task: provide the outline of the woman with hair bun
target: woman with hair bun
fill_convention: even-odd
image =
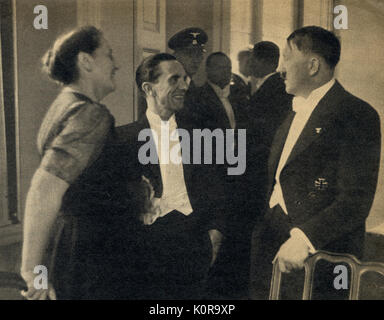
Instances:
[[[114,77],[117,70],[109,44],[97,28],[90,26],[76,29],[58,38],[43,59],[43,69],[55,81],[61,84],[63,88],[49,109],[42,123],[38,136],[38,147],[41,158],[40,165],[33,176],[26,201],[21,273],[27,284],[28,290],[21,293],[28,299],[83,299],[112,298],[117,289],[107,289],[111,284],[108,278],[108,255],[111,247],[109,235],[115,231],[107,228],[113,225],[114,214],[110,212],[114,194],[113,167],[113,156],[107,152],[109,142],[113,135],[114,127],[114,119],[106,107],[99,102],[116,88]],[[40,289],[34,285],[36,275],[33,270],[40,265],[47,266],[49,283],[48,288]]]

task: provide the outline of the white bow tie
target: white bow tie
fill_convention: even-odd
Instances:
[[[294,97],[292,101],[292,109],[296,114],[299,113],[303,113],[307,111],[309,111],[307,105],[307,101],[305,98],[301,97]]]

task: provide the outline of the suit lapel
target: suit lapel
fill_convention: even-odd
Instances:
[[[176,116],[175,114],[177,126],[179,129],[183,129],[187,131],[188,131],[190,139],[189,144],[190,149],[189,152],[190,153],[188,156],[190,157],[189,162],[190,164],[193,160],[193,153],[191,149],[193,144],[192,137],[193,139],[193,133],[192,130],[194,129],[184,123],[182,118],[179,118],[176,113]],[[186,161],[185,159],[187,155],[185,153],[183,155],[183,149],[181,149],[181,153],[183,166],[183,172],[186,185],[188,180],[189,182],[193,172],[193,168],[194,166],[186,164],[185,165]],[[179,141],[181,144],[181,139],[179,135]]]
[[[320,101],[313,112],[303,130],[290,154],[288,158],[285,166],[286,166],[305,150],[316,140],[323,134],[331,122],[334,117],[336,109],[335,106],[340,98],[340,93],[344,90],[337,81],[334,85]]]
[[[155,148],[156,156],[158,163],[156,164],[152,164],[150,163],[146,165],[142,165],[144,176],[146,176],[151,182],[154,188],[155,192],[155,197],[161,197],[161,195],[163,191],[163,187],[160,168],[159,159],[156,149]],[[138,135],[141,129],[150,129],[150,126],[148,120],[146,116],[143,116],[139,122],[139,128]],[[139,146],[137,151],[138,151],[143,142],[138,141]]]
[[[289,130],[295,114],[291,109],[283,123],[279,128],[276,133],[271,147],[269,158],[269,169],[270,185],[272,185],[275,174],[280,158]]]

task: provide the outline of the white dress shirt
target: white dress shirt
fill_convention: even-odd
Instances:
[[[160,201],[160,208],[161,212],[160,216],[163,216],[175,209],[185,215],[191,214],[193,210],[191,205],[186,186],[184,176],[183,165],[182,160],[179,164],[172,161],[171,151],[176,149],[180,151],[181,149],[178,137],[176,118],[173,114],[168,121],[163,121],[160,117],[148,108],[146,114],[148,120],[151,128],[159,139],[155,139],[157,153],[158,155],[163,187],[163,192]],[[180,152],[179,155],[181,159]]]
[[[236,128],[236,122],[235,117],[232,106],[228,98],[228,97],[230,93],[230,86],[229,84],[225,87],[222,89],[218,86],[209,81],[208,82],[210,86],[211,86],[222,103],[226,112],[228,118],[230,123],[231,128],[234,129]]]
[[[283,193],[280,182],[280,175],[295,145],[314,110],[320,101],[335,83],[334,78],[322,86],[312,91],[310,95],[306,99],[302,97],[294,97],[292,102],[293,110],[296,113],[290,127],[278,165],[275,177],[275,184],[269,203],[270,208],[280,205],[286,215],[288,212],[284,199]],[[303,232],[299,230],[305,238],[304,239],[310,242]],[[297,234],[297,228],[293,228],[293,232]],[[311,243],[310,247],[314,250],[314,249]]]

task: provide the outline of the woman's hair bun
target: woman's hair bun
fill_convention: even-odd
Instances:
[[[78,80],[79,74],[77,66],[77,56],[79,52],[85,52],[91,54],[100,46],[102,34],[98,29],[92,26],[78,28],[57,38],[53,45],[44,55],[42,59],[42,70],[52,79],[66,85],[74,82]]]

